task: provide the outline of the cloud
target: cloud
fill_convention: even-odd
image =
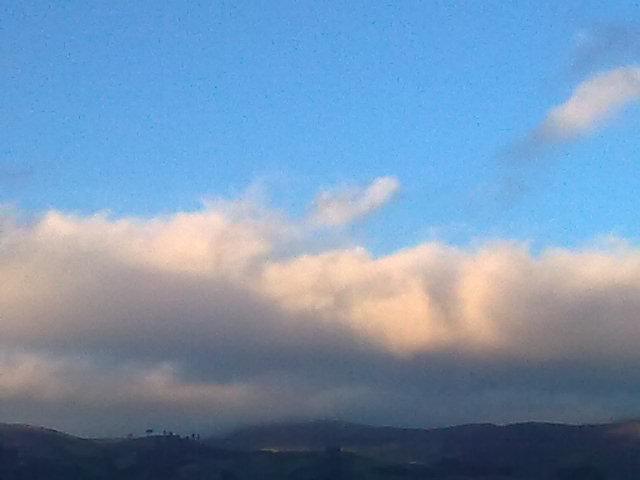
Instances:
[[[640,67],[633,66],[619,68],[599,74],[581,83],[574,91],[572,95],[567,101],[551,110],[544,122],[539,128],[536,135],[542,141],[554,143],[572,140],[582,135],[589,133],[633,102],[640,100]]]
[[[0,234],[0,409],[5,419],[45,424],[84,434],[121,434],[150,427],[180,431],[203,431],[257,421],[334,416],[362,421],[424,425],[474,421],[552,420],[591,421],[638,413],[633,410],[640,388],[637,313],[640,309],[640,249],[621,243],[578,250],[550,249],[534,256],[524,244],[505,242],[464,249],[432,241],[378,258],[361,246],[285,254],[292,240],[304,244],[298,228],[276,213],[231,203],[213,203],[201,211],[151,218],[111,218],[105,215],[75,216],[53,210],[29,225],[7,220]]]
[[[575,47],[571,64],[572,70],[577,73],[582,74],[598,69],[608,68],[614,65],[626,64],[637,61],[640,56],[640,25],[629,23],[601,23],[580,31],[575,37]]]
[[[574,90],[568,100],[550,110],[544,121],[525,138],[514,145],[508,150],[507,158],[527,158],[544,153],[547,149],[571,142],[590,134],[620,113],[627,107],[640,100],[640,66],[625,66],[597,74],[579,84]]]
[[[332,226],[342,226],[353,222],[379,209],[389,202],[399,190],[400,184],[397,178],[387,176],[377,178],[365,188],[352,188],[324,191],[315,199],[315,209],[312,215],[313,220],[317,225]]]

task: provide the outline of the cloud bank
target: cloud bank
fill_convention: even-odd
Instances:
[[[440,243],[426,243],[377,258],[361,246],[286,255],[284,246],[305,241],[294,226],[263,209],[233,208],[233,203],[209,206],[201,211],[154,218],[111,218],[105,215],[77,216],[52,211],[28,226],[4,217],[0,234],[0,416],[6,420],[46,424],[83,434],[122,434],[150,427],[178,431],[204,431],[257,421],[334,416],[360,421],[426,426],[471,421],[557,420],[570,421],[607,420],[609,416],[634,414],[640,387],[639,369],[640,249],[626,245],[578,250],[550,249],[534,256],[525,245],[507,242],[491,243],[475,248],[460,248]]]
[[[401,186],[398,178],[386,176],[377,178],[364,188],[350,188],[324,191],[316,198],[314,211],[311,218],[317,225],[330,226],[342,226],[353,222],[372,213],[387,204],[396,194]]]

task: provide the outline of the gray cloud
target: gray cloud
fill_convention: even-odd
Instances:
[[[574,73],[582,75],[593,71],[618,65],[637,62],[640,58],[640,24],[626,23],[601,23],[579,31],[575,37],[575,47],[571,63],[571,67]]]
[[[148,426],[177,430],[205,430],[274,419],[337,416],[354,420],[419,425],[474,421],[551,420],[588,421],[638,413],[633,410],[638,393],[640,282],[640,251],[630,246],[547,251],[535,256],[523,244],[499,243],[468,250],[432,242],[375,259],[365,248],[343,248],[285,255],[282,245],[305,241],[298,225],[272,221],[280,216],[247,214],[247,209],[217,204],[199,212],[147,219],[72,216],[52,211],[30,226],[7,221],[0,238],[0,414],[4,419],[46,424],[84,434],[139,432]]]

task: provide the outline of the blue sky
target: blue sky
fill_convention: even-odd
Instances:
[[[580,36],[598,29],[598,25],[628,25],[637,13],[634,2],[543,2],[397,2],[202,2],[107,2],[23,2],[3,5],[0,24],[0,165],[5,177],[0,184],[0,201],[36,215],[50,208],[85,214],[109,209],[114,216],[145,216],[200,208],[201,198],[236,197],[256,182],[263,186],[274,205],[295,217],[303,216],[318,191],[342,185],[366,185],[378,176],[395,175],[402,184],[396,200],[355,229],[374,251],[385,252],[435,237],[460,244],[483,238],[511,238],[531,241],[536,245],[576,245],[610,233],[636,239],[638,219],[635,193],[640,186],[636,168],[638,111],[632,110],[595,134],[532,158],[501,158],[502,153],[542,121],[550,108],[566,100],[580,80],[621,58],[596,58],[579,71],[571,70]],[[515,195],[506,185],[505,177],[515,178]]]
[[[90,435],[123,434],[146,429],[207,432],[253,422],[334,417],[361,422],[417,426],[530,420],[596,422],[639,416],[640,272],[639,223],[640,21],[634,2],[70,2],[3,2],[0,14],[0,420],[39,424]]]

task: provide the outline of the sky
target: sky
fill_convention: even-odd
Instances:
[[[426,427],[459,423],[527,421],[598,422],[639,416],[640,264],[637,155],[640,150],[640,18],[635,2],[294,2],[71,2],[5,2],[0,9],[0,421],[40,424],[83,435],[121,435],[151,428],[208,433],[247,424],[293,419],[336,418],[367,423]]]

